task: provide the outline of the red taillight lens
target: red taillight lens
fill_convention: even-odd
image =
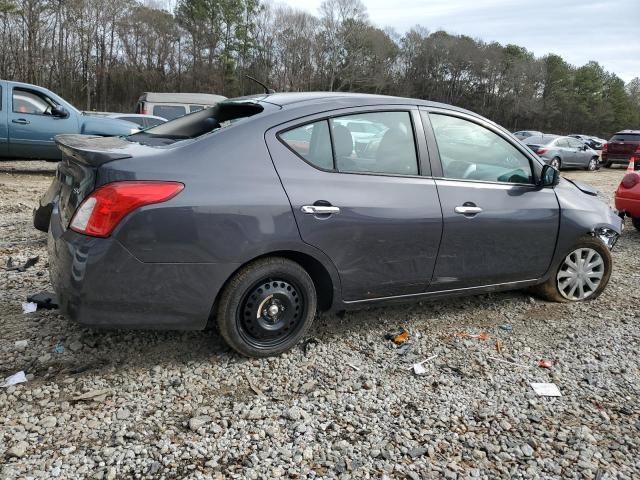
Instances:
[[[627,173],[623,178],[621,182],[622,186],[628,189],[632,188],[639,183],[640,183],[640,174],[634,173]]]
[[[76,232],[95,237],[108,237],[121,220],[127,215],[136,209],[146,205],[159,203],[169,200],[183,190],[184,184],[177,182],[143,181],[125,181],[111,183],[100,187],[90,194],[81,204],[76,211],[70,224],[70,228]]]
[[[537,149],[535,153],[539,155],[541,155],[547,152],[547,149]]]
[[[606,143],[604,143],[601,148],[602,152],[607,152],[608,150],[608,144]]]
[[[640,154],[640,144],[638,144],[635,149],[634,153],[636,154]]]

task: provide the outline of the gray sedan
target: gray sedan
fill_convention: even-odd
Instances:
[[[581,141],[571,137],[544,134],[540,136],[531,136],[522,141],[541,158],[548,164],[557,169],[575,167],[593,171],[597,169],[599,165],[599,154]]]
[[[562,303],[594,299],[606,288],[612,269],[611,249],[621,231],[621,220],[588,186],[560,178],[559,174],[503,128],[471,112],[429,101],[369,95],[321,93],[270,94],[231,100],[126,137],[110,138],[76,135],[56,137],[64,156],[47,196],[54,205],[39,226],[47,231],[51,279],[62,313],[84,324],[103,327],[203,329],[211,317],[229,346],[246,356],[262,357],[287,351],[306,335],[318,311],[337,311],[393,303],[533,287],[542,297]],[[354,134],[344,124],[369,122],[383,136],[360,139],[370,144],[356,149]]]

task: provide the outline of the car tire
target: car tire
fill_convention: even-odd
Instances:
[[[611,168],[612,166],[612,162],[606,162],[602,165],[606,168]]]
[[[632,217],[632,225],[638,230],[640,230],[640,217]]]
[[[585,168],[585,170],[591,171],[595,171],[598,167],[598,158],[596,157],[592,157],[589,162]]]
[[[317,310],[317,297],[314,284],[308,273],[298,264],[282,257],[271,257],[258,260],[242,268],[233,276],[224,289],[220,299],[217,311],[217,323],[220,334],[230,347],[244,356],[257,358],[277,355],[294,347],[310,328]]]
[[[549,163],[551,166],[558,170],[560,170],[561,166],[562,163],[560,158],[558,157],[554,157]]]
[[[547,281],[533,288],[534,293],[549,301],[560,302],[570,302],[592,300],[598,297],[607,286],[612,270],[612,258],[609,250],[602,241],[592,236],[584,236],[573,247],[566,252],[561,261]],[[578,284],[572,293],[573,285],[570,279],[577,277]],[[590,287],[582,278],[588,278],[594,283],[595,288]],[[570,265],[571,261],[579,267],[573,270]],[[581,290],[585,295],[579,299]],[[587,265],[579,264],[579,260],[588,264]],[[602,260],[599,265],[596,260]],[[576,271],[574,277],[572,270]]]

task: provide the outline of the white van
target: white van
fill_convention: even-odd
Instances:
[[[212,94],[190,93],[165,93],[145,92],[139,99],[136,106],[135,113],[159,116],[170,120],[214,105],[226,99],[224,96]]]

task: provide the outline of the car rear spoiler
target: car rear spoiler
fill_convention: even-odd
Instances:
[[[109,162],[120,159],[131,158],[132,156],[128,149],[132,144],[121,137],[105,137],[94,135],[68,134],[64,134],[55,136],[55,141],[59,148],[65,156],[69,156],[80,163],[94,167],[98,167]]]

